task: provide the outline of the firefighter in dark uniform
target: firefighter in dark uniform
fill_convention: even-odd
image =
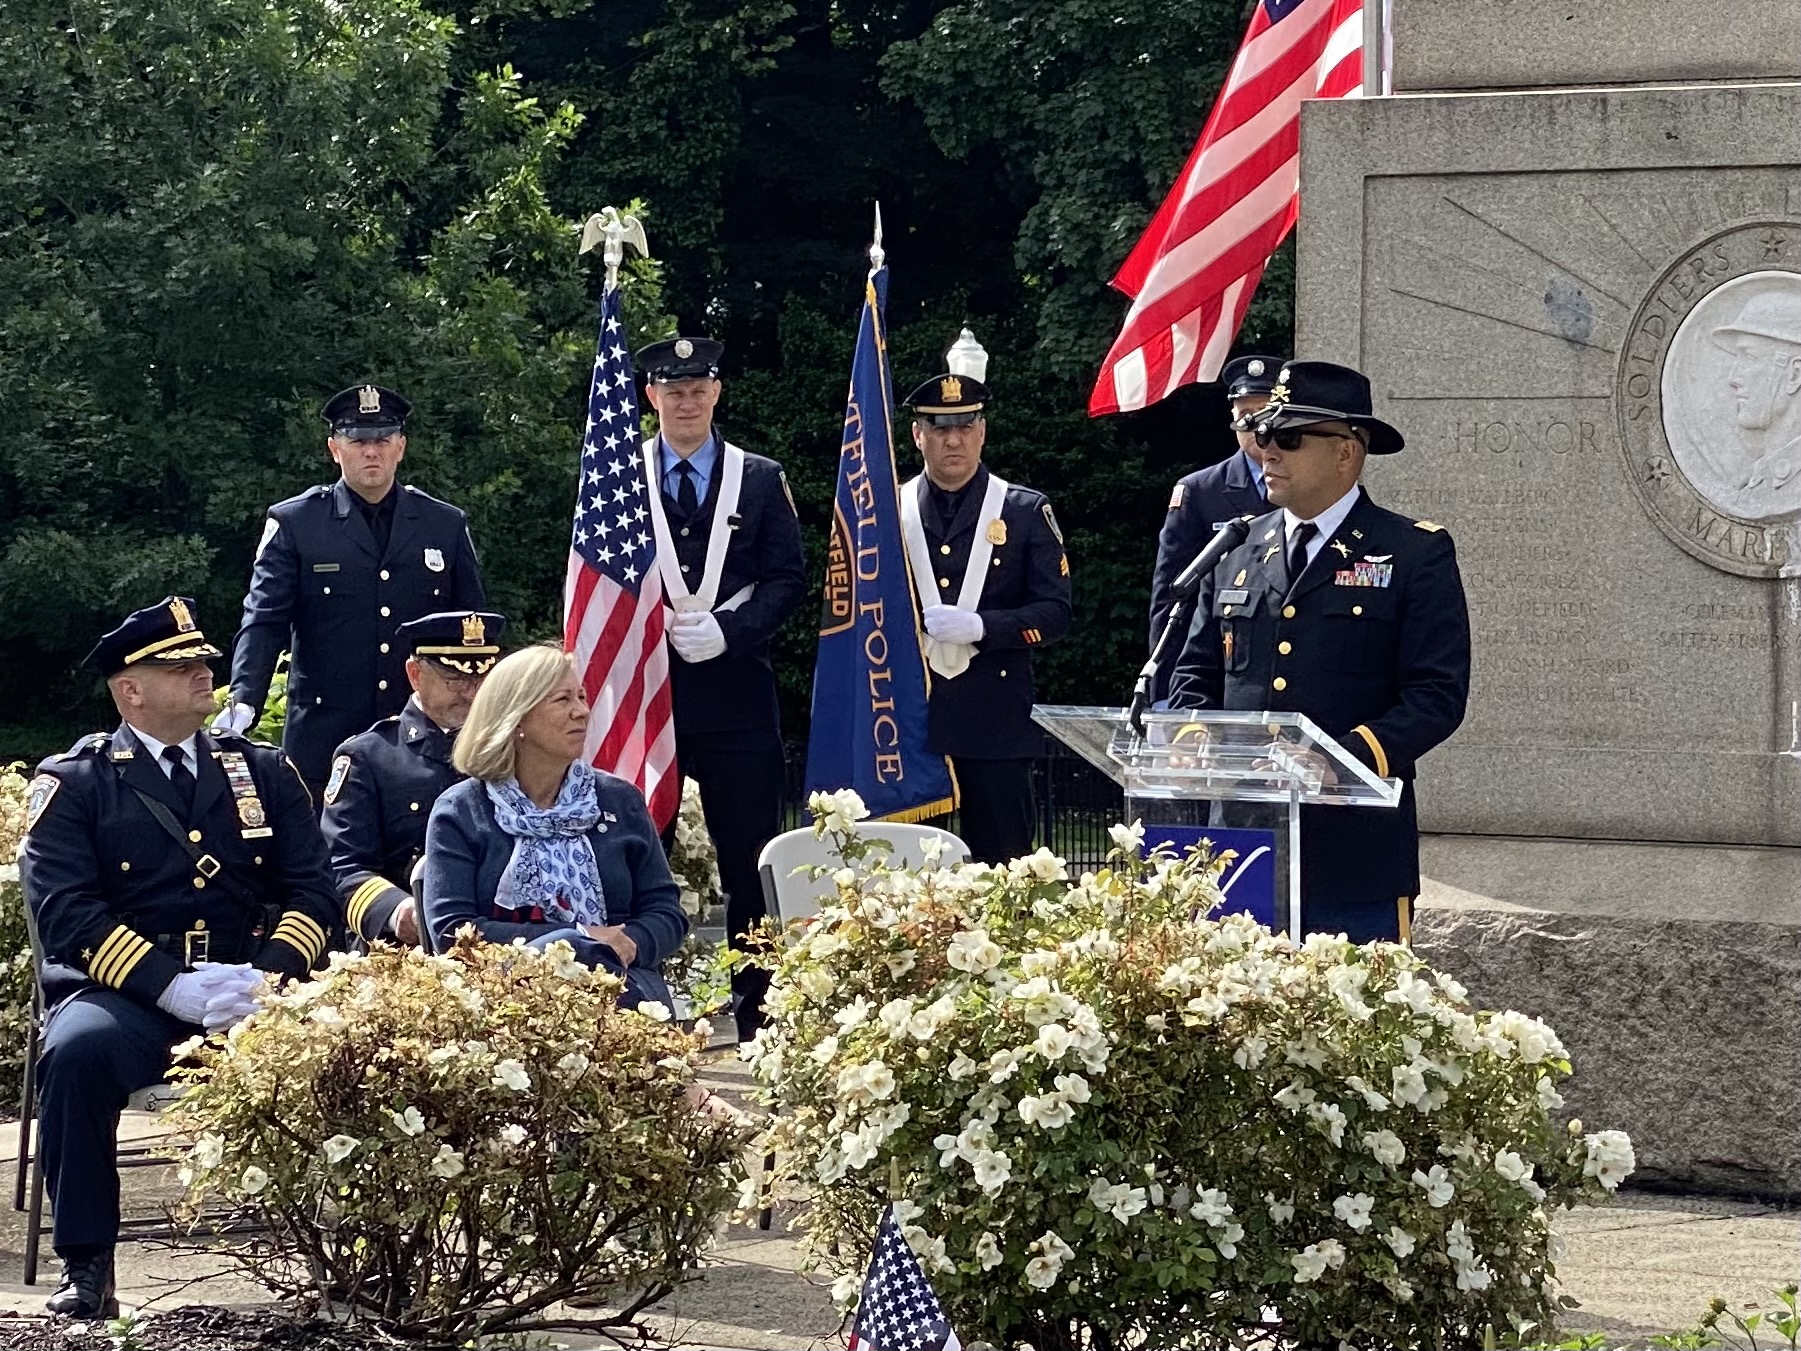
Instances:
[[[1228,521],[1244,515],[1259,516],[1270,510],[1263,488],[1261,453],[1255,442],[1253,415],[1266,404],[1282,360],[1272,356],[1246,355],[1225,363],[1220,378],[1225,387],[1239,449],[1229,459],[1186,475],[1171,490],[1165,522],[1161,530],[1151,588],[1149,648],[1155,650],[1171,605],[1169,590],[1179,574]],[[1155,699],[1165,698],[1172,675],[1179,636],[1174,637],[1152,694]]]
[[[222,1030],[255,1009],[254,991],[265,977],[301,976],[322,956],[338,924],[324,848],[308,795],[290,761],[279,751],[234,735],[201,732],[214,698],[208,659],[222,655],[204,637],[189,599],[173,597],[132,615],[100,641],[87,660],[105,677],[123,722],[114,733],[85,737],[68,752],[43,761],[29,789],[20,875],[41,950],[40,976],[48,1015],[39,1070],[41,1141],[63,1279],[48,1305],[55,1312],[91,1318],[116,1312],[112,1260],[120,1220],[115,1131],[129,1095],[166,1077],[171,1047],[203,1029]]]
[[[1177,669],[1169,703],[1175,708],[1295,711],[1305,714],[1379,776],[1403,781],[1397,808],[1303,807],[1301,842],[1301,919],[1304,932],[1346,933],[1353,941],[1406,941],[1419,881],[1417,824],[1413,784],[1419,759],[1454,732],[1465,715],[1471,668],[1470,631],[1464,593],[1450,535],[1439,526],[1379,508],[1358,485],[1366,455],[1399,452],[1402,434],[1373,415],[1369,381],[1350,367],[1293,360],[1284,366],[1256,428],[1272,510],[1253,523],[1246,542],[1220,562],[1197,596],[1196,619]]]
[[[322,825],[348,931],[366,943],[382,938],[413,946],[421,938],[410,873],[423,853],[427,819],[440,793],[464,777],[450,764],[454,739],[486,674],[499,659],[504,617],[486,612],[453,611],[423,616],[399,627],[398,637],[407,651],[406,676],[413,693],[400,713],[345,741],[337,750],[323,797]]]
[[[407,698],[404,645],[397,640],[398,626],[425,613],[482,607],[484,586],[464,512],[395,479],[406,445],[404,426],[412,405],[399,395],[371,384],[340,391],[321,410],[332,431],[327,444],[343,475],[336,484],[316,487],[269,508],[233,653],[230,703],[215,726],[242,732],[259,717],[280,652],[291,650],[283,745],[316,797],[325,781],[332,752],[344,739],[399,711]]]
[[[734,947],[766,912],[756,863],[762,848],[781,828],[786,776],[770,642],[781,623],[807,600],[808,586],[798,518],[783,470],[777,462],[728,444],[713,427],[723,343],[684,336],[648,345],[635,358],[658,418],[658,434],[641,448],[660,491],[650,500],[665,594],[673,612],[669,643],[677,761],[682,774],[698,785],[708,830],[717,849],[729,937]],[[738,1035],[748,1039],[761,1025],[766,972],[745,968],[732,975]]]
[[[987,360],[978,347],[969,363],[923,382],[905,401],[913,410],[912,436],[923,457],[924,472],[901,488],[903,530],[922,610],[921,623],[931,675],[928,717],[929,748],[951,758],[960,796],[960,834],[975,860],[998,864],[1031,851],[1036,828],[1030,765],[1043,751],[1044,735],[1030,717],[1034,699],[1032,651],[1065,635],[1072,619],[1069,563],[1051,505],[1042,493],[997,479],[982,462],[989,392],[982,380]]]

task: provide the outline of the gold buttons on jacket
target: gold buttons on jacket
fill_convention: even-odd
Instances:
[[[206,880],[201,877],[196,877],[192,880],[192,884],[195,889],[203,889],[206,885]]]
[[[191,842],[199,843],[203,838],[201,830],[194,829],[189,832],[188,837]]]
[[[947,543],[940,545],[940,553],[943,555],[949,555],[951,552],[951,546]]]
[[[942,577],[938,579],[938,585],[942,588],[948,588],[949,584],[950,584],[948,579]]]
[[[1275,690],[1280,691],[1284,690],[1287,686],[1287,682],[1284,677],[1278,676],[1272,681],[1272,686]]]
[[[420,804],[417,802],[413,802],[409,804],[410,806],[410,810],[416,812],[420,810]]]
[[[387,606],[383,606],[380,610],[381,617],[389,617],[391,614],[391,609]]]
[[[380,580],[385,581],[390,580],[390,574],[389,570],[384,569],[379,572]]]
[[[385,642],[381,644],[379,649],[382,654],[387,654],[390,650],[390,644]]]
[[[1282,617],[1292,619],[1295,615],[1296,611],[1294,605],[1286,605],[1282,611]]]
[[[382,690],[385,691],[388,686],[388,682],[385,678],[378,681],[378,690]]]
[[[1292,649],[1292,644],[1288,641],[1284,640],[1278,644],[1278,653],[1282,655],[1287,655],[1291,653]]]
[[[1359,617],[1363,612],[1363,608],[1360,604],[1352,607],[1352,614]]]

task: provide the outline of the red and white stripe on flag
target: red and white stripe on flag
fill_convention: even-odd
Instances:
[[[679,808],[680,778],[676,763],[669,661],[665,632],[664,592],[645,495],[636,392],[620,314],[618,287],[603,297],[600,330],[583,442],[564,598],[564,647],[572,655],[592,712],[585,747],[592,765],[633,782],[642,792],[658,830],[667,826]]]
[[[1227,79],[1182,174],[1112,283],[1134,301],[1100,372],[1088,406],[1091,415],[1139,409],[1161,400],[1183,385],[1216,379],[1268,261],[1294,224],[1298,213],[1299,113],[1304,98],[1358,97],[1362,92],[1363,0],[1259,0]]]

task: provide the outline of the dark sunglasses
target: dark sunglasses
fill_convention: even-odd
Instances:
[[[1256,444],[1261,448],[1267,449],[1272,447],[1288,453],[1299,450],[1307,437],[1314,436],[1329,439],[1359,439],[1354,432],[1323,432],[1312,426],[1273,428],[1267,425],[1260,425],[1255,428],[1254,437]]]

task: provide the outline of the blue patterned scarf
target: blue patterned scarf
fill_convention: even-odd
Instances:
[[[494,903],[501,908],[527,911],[538,908],[555,923],[607,924],[605,898],[589,834],[600,818],[593,770],[579,760],[570,765],[555,803],[548,809],[539,808],[520,788],[515,778],[485,784],[498,826],[514,840],[512,855],[499,882]]]

